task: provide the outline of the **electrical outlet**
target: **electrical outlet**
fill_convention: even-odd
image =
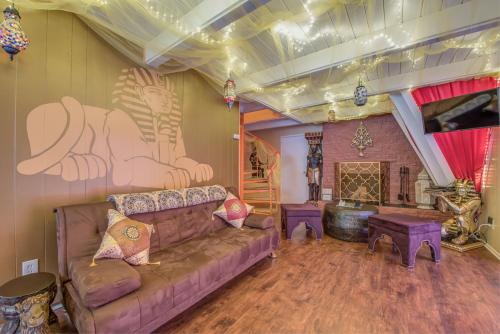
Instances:
[[[490,216],[488,216],[487,220],[487,224],[491,225],[491,229],[495,229],[495,224],[496,226],[494,218]]]
[[[25,275],[36,273],[38,272],[38,259],[33,259],[31,260],[22,262],[22,273],[23,277]]]

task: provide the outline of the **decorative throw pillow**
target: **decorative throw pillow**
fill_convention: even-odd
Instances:
[[[230,224],[237,228],[241,228],[247,216],[253,211],[254,207],[245,203],[238,198],[234,195],[228,191],[226,198],[224,202],[213,214],[218,216]]]
[[[108,212],[108,226],[101,243],[100,247],[92,260],[103,258],[123,259],[127,262],[133,265],[149,264],[150,237],[154,226],[131,219],[115,210],[111,209]],[[94,260],[92,265],[95,265]]]

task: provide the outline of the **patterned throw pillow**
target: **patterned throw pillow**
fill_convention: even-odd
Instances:
[[[133,265],[149,264],[150,237],[154,226],[131,219],[115,210],[111,209],[108,212],[108,227],[105,233],[99,248],[93,259],[108,258],[123,259],[127,262]],[[91,265],[95,265],[94,261]]]
[[[241,228],[247,216],[253,211],[254,207],[245,203],[239,199],[234,195],[228,191],[226,199],[224,202],[213,214],[218,216],[223,219],[230,224],[237,228]]]
[[[161,190],[152,192],[136,193],[116,194],[110,195],[106,199],[115,205],[116,210],[125,215],[130,215],[140,213],[152,212],[189,206],[215,201],[224,200],[227,194],[226,189],[222,186],[217,185],[179,189]]]

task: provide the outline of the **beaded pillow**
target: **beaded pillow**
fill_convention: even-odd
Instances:
[[[254,207],[242,201],[234,195],[228,191],[226,199],[224,202],[213,214],[220,217],[228,223],[237,228],[241,228],[245,220],[249,214],[253,211]]]
[[[131,219],[115,210],[111,209],[108,212],[108,226],[101,243],[100,247],[94,256],[92,265],[95,265],[94,259],[107,258],[122,259],[133,265],[149,264],[150,237],[154,226]]]

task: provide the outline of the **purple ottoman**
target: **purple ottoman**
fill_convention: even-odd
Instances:
[[[440,234],[441,224],[432,220],[411,216],[399,214],[376,214],[368,217],[368,249],[374,253],[376,241],[381,238],[384,234],[390,236],[393,242],[393,250],[398,249],[401,255],[402,260],[402,264],[410,268],[415,267],[415,262],[416,254],[422,243],[426,243],[430,248],[433,261],[437,263],[440,261],[440,246],[441,236]]]
[[[281,215],[282,229],[284,228],[286,232],[287,239],[291,239],[292,233],[295,228],[301,223],[305,223],[307,228],[309,228],[315,231],[317,241],[323,237],[323,227],[321,219],[321,209],[311,204],[283,204],[281,207]]]

